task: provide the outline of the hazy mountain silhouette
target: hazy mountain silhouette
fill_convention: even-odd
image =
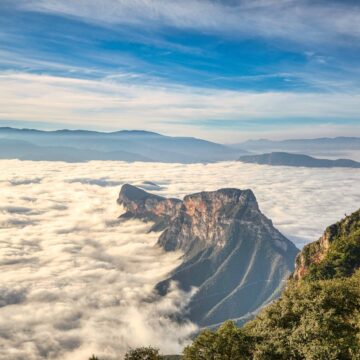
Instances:
[[[239,157],[239,161],[246,163],[261,164],[280,166],[312,167],[330,168],[331,167],[341,167],[360,168],[360,163],[352,160],[346,159],[335,159],[337,160],[321,159],[315,158],[307,155],[299,154],[295,154],[283,152],[274,152],[270,153],[257,155],[247,155]]]
[[[43,131],[31,129],[16,129],[8,128],[0,128],[0,143],[4,152],[2,157],[13,158],[20,158],[24,160],[52,160],[77,161],[100,160],[118,160],[133,161],[137,160],[186,163],[201,162],[211,162],[225,160],[234,160],[246,152],[232,149],[220,144],[191,137],[172,137],[150,132],[138,130],[131,131],[101,132],[81,130],[69,130]],[[26,147],[26,151],[21,151],[4,140],[21,141],[27,141],[21,146]],[[53,156],[47,155],[54,152]]]

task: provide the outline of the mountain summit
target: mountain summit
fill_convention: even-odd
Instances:
[[[188,291],[195,287],[198,291],[193,295],[187,310],[187,316],[201,326],[214,326],[229,318],[241,323],[280,294],[284,281],[292,271],[297,249],[293,244],[274,228],[271,221],[260,212],[256,199],[252,191],[227,188],[209,192],[201,192],[185,196],[183,200],[169,199],[148,193],[126,183],[122,188],[117,202],[127,210],[123,217],[131,217],[154,222],[153,229],[162,231],[157,242],[165,251],[182,250],[182,263],[163,281],[156,286],[161,295],[166,293],[172,281],[176,281],[181,289]]]

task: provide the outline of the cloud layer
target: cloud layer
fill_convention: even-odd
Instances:
[[[78,164],[39,162],[28,162],[1,160],[0,165],[0,269],[1,273],[0,294],[0,357],[10,360],[51,358],[55,359],[82,360],[94,353],[105,357],[118,356],[130,346],[154,344],[166,353],[178,353],[195,326],[191,324],[178,325],[170,320],[169,314],[181,310],[190,295],[179,292],[176,288],[165,298],[155,299],[152,290],[154,285],[176,266],[180,254],[164,253],[155,246],[157,234],[147,234],[148,225],[136,221],[122,223],[117,219],[122,210],[115,203],[121,184],[127,182],[140,185],[150,181],[159,186],[152,185],[158,194],[179,197],[202,190],[212,190],[224,187],[250,188],[254,190],[262,210],[273,221],[275,226],[300,246],[319,237],[325,227],[357,208],[360,200],[359,173],[358,169],[313,169],[268,167],[232,162],[205,165],[201,164],[184,165],[180,164],[101,162]]]

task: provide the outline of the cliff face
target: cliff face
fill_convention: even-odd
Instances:
[[[295,269],[292,278],[296,280],[302,279],[307,273],[310,266],[318,264],[323,260],[327,253],[332,239],[331,236],[331,232],[327,229],[318,241],[316,241],[305,246],[301,252],[297,255],[295,265]]]
[[[177,217],[169,225],[159,239],[159,244],[167,251],[182,249],[187,255],[195,241],[201,247],[207,247],[212,246],[219,249],[223,248],[225,244],[225,234],[231,222],[235,217],[241,208],[252,207],[257,207],[256,201],[253,193],[249,190],[242,191],[235,189],[221,189],[214,192],[203,192],[186,196],[178,210]]]
[[[339,222],[328,227],[320,239],[305,246],[301,252],[297,255],[295,271],[292,276],[294,280],[300,280],[304,278],[308,278],[313,280],[320,279],[327,279],[335,277],[350,276],[360,265],[360,209],[347,217]]]
[[[133,191],[134,187],[125,184],[117,201],[128,211],[128,215],[161,223],[163,231],[157,243],[167,251],[181,250],[183,253],[182,264],[171,273],[169,278],[158,284],[157,288],[160,293],[165,294],[171,281],[176,281],[182,289],[189,290],[195,286],[197,290],[187,309],[187,316],[201,326],[213,326],[227,319],[234,319],[240,323],[278,295],[282,288],[284,280],[292,273],[295,256],[298,251],[295,246],[273,227],[272,222],[260,212],[254,195],[251,190],[226,189],[210,192],[203,192],[186,196],[183,201],[159,197],[143,192]]]

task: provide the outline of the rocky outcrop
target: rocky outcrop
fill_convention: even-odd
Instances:
[[[193,288],[197,289],[191,300],[187,310],[187,316],[201,326],[214,326],[229,318],[241,323],[264,305],[278,296],[285,280],[292,272],[295,257],[298,251],[295,246],[273,227],[272,222],[260,212],[256,199],[251,190],[223,189],[211,192],[204,192],[188,195],[183,200],[167,199],[150,194],[125,184],[117,201],[126,208],[128,215],[142,219],[160,222],[163,230],[157,243],[167,251],[182,250],[182,264],[174,270],[167,279],[157,285],[158,291],[164,295],[172,281],[176,281],[182,290],[188,291]]]
[[[305,246],[301,252],[297,255],[295,264],[296,264],[294,272],[292,276],[293,279],[298,280],[302,279],[307,273],[310,266],[312,265],[319,264],[325,257],[327,253],[330,246],[331,238],[331,227],[329,227],[318,241],[316,241]]]
[[[122,186],[117,202],[125,208],[126,212],[120,216],[123,218],[137,218],[146,221],[151,221],[155,223],[151,230],[154,231],[159,231],[167,226],[172,218],[176,216],[181,205],[181,201],[177,199],[168,199],[157,195],[151,194],[139,188],[128,184]]]
[[[326,279],[343,276],[350,276],[356,269],[360,267],[360,209],[342,220],[328,227],[320,239],[305,246],[296,259],[296,266],[292,278],[296,280],[300,280],[304,278],[319,279]]]

